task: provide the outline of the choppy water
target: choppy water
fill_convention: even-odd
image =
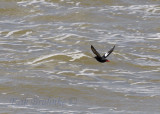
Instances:
[[[4,0],[0,2],[0,112],[3,113],[37,114],[42,113],[77,113],[120,113],[125,114],[129,113],[150,114],[150,113],[159,114],[160,110],[160,9],[159,0],[82,0],[8,0]],[[115,51],[110,55],[109,60],[112,62],[100,64],[93,57],[90,47],[92,43],[101,53],[106,52],[114,45],[116,45]]]

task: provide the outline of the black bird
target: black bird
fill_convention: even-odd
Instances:
[[[106,53],[102,56],[97,52],[95,48],[91,45],[91,49],[94,54],[96,55],[95,58],[96,60],[102,63],[106,62],[110,62],[107,58],[113,51],[115,47],[115,44],[112,49],[109,49],[111,50],[107,52],[109,53]]]

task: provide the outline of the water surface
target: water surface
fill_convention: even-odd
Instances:
[[[159,0],[110,0],[89,0],[85,1],[77,0],[19,0],[15,1],[7,0],[0,1],[0,77],[0,113],[19,113],[23,114],[30,113],[87,113],[120,113],[124,114],[131,113],[147,114],[152,113],[158,114],[160,111],[160,51],[159,43],[160,45],[160,9]],[[109,50],[114,45],[116,45],[115,50],[108,59],[112,62],[106,63],[99,63],[95,60],[90,48],[91,44],[95,46],[97,50],[103,54]]]

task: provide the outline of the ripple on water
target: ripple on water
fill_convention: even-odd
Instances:
[[[2,106],[4,112],[9,110],[21,112],[23,108],[23,112],[60,112],[75,113],[73,112],[84,113],[139,113],[160,112],[159,107],[159,89],[160,83],[159,74],[160,70],[159,65],[160,61],[159,54],[159,41],[160,37],[159,30],[159,5],[156,5],[157,1],[150,1],[146,3],[146,1],[117,0],[113,2],[113,0],[90,0],[84,1],[62,0],[58,1],[42,0],[31,0],[29,1],[24,0],[17,2],[0,2],[0,9],[1,14],[0,23],[0,35],[1,39],[0,44],[0,64],[1,78],[0,83],[1,101],[0,105]],[[10,98],[17,98],[17,101],[23,100],[20,98],[32,99],[36,98],[40,100],[48,100],[48,98],[57,98],[60,97],[65,101],[63,107],[57,107],[54,105],[23,105],[7,104]],[[90,47],[92,43],[100,53],[107,52],[109,48],[116,44],[116,48],[108,59],[112,62],[102,64],[98,62],[92,57],[96,56],[91,52]],[[71,104],[67,101],[73,97],[77,99],[77,104]]]

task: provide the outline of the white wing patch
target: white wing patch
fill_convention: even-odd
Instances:
[[[105,56],[106,58],[109,53],[105,53],[104,57]]]

